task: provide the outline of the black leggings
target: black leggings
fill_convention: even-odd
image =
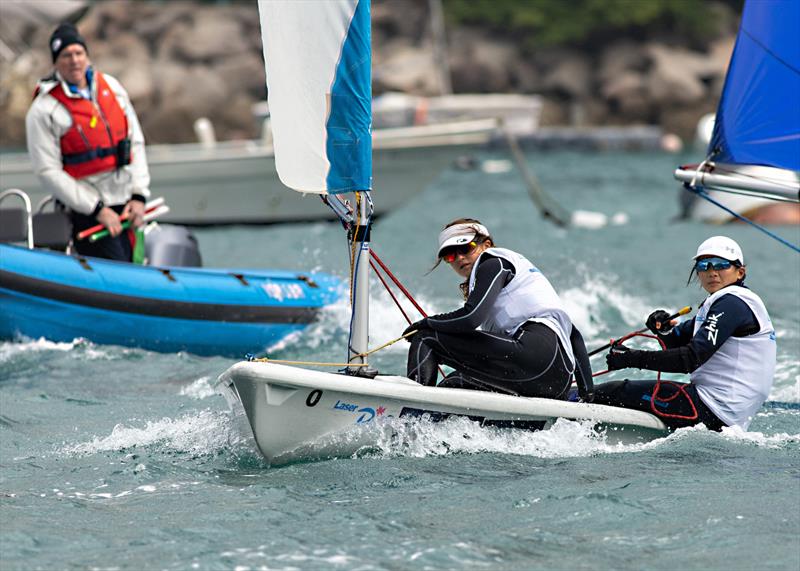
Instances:
[[[720,431],[725,426],[702,401],[697,392],[695,385],[663,380],[655,402],[656,414],[670,430],[699,424],[703,424],[710,430]],[[624,380],[604,383],[595,385],[595,395],[593,403],[639,410],[653,414],[653,409],[651,405],[652,395],[657,381],[653,380],[632,381]],[[686,394],[680,394],[677,385],[683,386]],[[664,415],[674,415],[685,418],[676,418]],[[697,417],[693,418],[695,410]]]
[[[424,385],[433,386],[436,382],[439,363],[455,368],[457,373],[449,375],[439,386],[483,390],[533,397],[565,399],[569,390],[573,369],[555,333],[544,324],[530,322],[523,325],[512,338],[477,330],[460,333],[445,333],[426,328],[414,335],[409,352],[407,371],[408,377]]]

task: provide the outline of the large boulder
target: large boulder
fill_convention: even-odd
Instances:
[[[149,101],[154,96],[154,85],[152,77],[152,64],[150,52],[144,41],[132,33],[122,33],[112,42],[96,42],[91,51],[91,59],[98,70],[109,74],[119,79],[133,101],[135,106]]]
[[[252,98],[261,100],[266,98],[266,82],[264,61],[259,52],[248,51],[238,55],[232,55],[215,61],[212,67],[212,71],[220,81],[231,89],[233,95],[241,93],[246,93]]]
[[[602,82],[600,92],[613,114],[618,117],[625,117],[632,121],[646,122],[650,119],[651,104],[644,75],[638,72],[630,70],[625,70],[610,76]]]
[[[651,59],[651,65],[647,80],[647,89],[649,97],[656,104],[690,104],[703,100],[707,95],[704,82],[713,78],[719,72],[702,53],[694,52],[681,48],[673,48],[660,44],[650,44],[645,46],[645,51]]]
[[[410,45],[404,42],[395,42],[391,50],[387,50],[387,57],[375,64],[373,75],[374,88],[376,93],[387,91],[400,91],[420,95],[432,95],[440,93],[441,87],[435,63],[430,49]]]
[[[228,17],[225,11],[210,7],[195,11],[192,24],[175,41],[174,49],[177,56],[188,62],[209,61],[222,57],[245,52],[250,48],[242,35],[242,30],[237,19]]]
[[[590,62],[587,57],[576,53],[570,53],[542,78],[542,88],[553,93],[560,93],[571,99],[586,99],[592,91],[592,76]]]
[[[511,72],[519,58],[517,47],[509,42],[492,38],[482,31],[468,28],[452,33],[448,52],[450,63],[451,80],[454,92],[477,93],[508,92],[513,82]]]

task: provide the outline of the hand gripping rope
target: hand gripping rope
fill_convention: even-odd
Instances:
[[[690,395],[686,392],[685,383],[680,383],[672,381],[662,381],[661,376],[662,372],[658,371],[656,382],[650,400],[650,406],[652,411],[656,416],[692,421],[698,419],[698,412]],[[669,414],[658,410],[655,405],[657,399],[665,403],[670,402],[677,398],[681,394],[686,398],[689,403],[692,410],[692,415]],[[664,341],[656,336],[637,331],[626,335],[617,340],[611,340],[609,346],[621,344],[634,337],[643,337],[657,340],[661,346],[662,350],[667,349]],[[658,397],[662,384],[671,386],[675,388],[675,393],[668,397]],[[593,374],[592,377],[608,374],[611,370],[605,370]]]

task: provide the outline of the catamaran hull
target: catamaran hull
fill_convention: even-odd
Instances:
[[[159,268],[92,258],[81,258],[44,250],[31,250],[0,243],[0,340],[24,337],[64,342],[83,337],[96,343],[136,347],[163,352],[185,351],[200,355],[242,356],[247,353],[258,353],[287,336],[308,326],[320,309],[338,298],[339,279],[323,274],[298,275],[293,272],[191,268]]]
[[[643,412],[605,406],[534,398],[528,398],[460,389],[426,387],[400,376],[378,376],[374,380],[259,362],[241,362],[233,366],[220,376],[219,384],[234,409],[240,404],[247,416],[254,439],[262,454],[272,465],[312,458],[351,455],[364,446],[374,445],[375,432],[368,430],[368,426],[389,418],[425,418],[435,421],[456,415],[466,417],[485,425],[534,430],[548,429],[558,418],[589,420],[608,427],[608,434],[617,441],[646,441],[666,434],[666,427],[657,417]]]

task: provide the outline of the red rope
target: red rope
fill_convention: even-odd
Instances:
[[[412,322],[408,316],[385,280],[371,259],[370,264],[373,270],[400,311],[408,323],[411,324]]]
[[[380,266],[404,294],[407,298],[424,317],[428,316],[427,314],[412,297],[410,293],[400,282],[376,254],[373,249],[370,253],[371,255],[370,264],[373,270],[409,324],[413,323],[412,322],[391,290],[389,286],[375,265],[372,260],[374,258]],[[446,377],[445,372],[440,364],[438,369],[443,378]]]
[[[686,390],[686,384],[672,381],[661,381],[661,371],[658,371],[656,382],[651,396],[650,407],[654,414],[660,417],[694,421],[698,419],[698,413],[695,405],[691,397]],[[692,410],[692,415],[671,414],[658,410],[655,403],[657,399],[663,402],[670,402],[682,394],[689,403]],[[624,336],[617,341],[611,340],[611,344],[620,344],[629,339],[638,336],[657,340],[661,346],[663,351],[667,348],[663,340],[656,336],[637,332],[634,332]],[[669,397],[657,397],[663,384],[669,384],[676,388],[676,392]],[[610,369],[593,374],[593,377],[609,373]]]
[[[427,317],[428,315],[420,306],[406,288],[400,282],[383,262],[373,249],[371,251],[371,255],[375,260],[402,292],[420,313],[423,317]]]

